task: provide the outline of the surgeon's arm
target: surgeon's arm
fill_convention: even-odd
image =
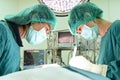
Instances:
[[[6,39],[5,33],[4,26],[2,22],[0,22],[0,60],[1,62],[1,57],[3,53],[5,42],[5,37]]]
[[[2,64],[4,61],[4,57],[3,59],[5,45],[6,37],[6,32],[3,22],[0,21],[0,76],[3,75],[4,69],[3,71],[4,64]]]
[[[115,38],[116,42],[116,44],[118,52],[116,51],[117,52],[113,55],[115,55],[117,59],[113,61],[112,61],[109,63],[107,71],[106,76],[112,79],[113,80],[120,80],[120,54],[119,56],[120,52],[120,21],[119,20],[115,22],[117,23],[113,26],[115,27],[113,31],[112,32]]]
[[[114,80],[120,80],[120,60],[118,61],[113,61],[109,64],[111,65],[108,65],[107,74],[106,76]]]

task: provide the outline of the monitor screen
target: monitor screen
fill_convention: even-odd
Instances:
[[[44,62],[45,58],[44,60],[45,51],[43,50],[25,50],[24,53],[24,68],[28,68],[33,67],[35,66],[44,64],[45,60]]]
[[[58,32],[58,43],[73,43],[74,42],[74,38],[71,34],[70,32]]]

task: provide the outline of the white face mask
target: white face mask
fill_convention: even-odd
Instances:
[[[95,23],[94,27],[91,28],[86,25],[85,24],[82,30],[81,35],[81,36],[85,38],[87,40],[94,40],[98,38],[99,30],[98,31],[98,27]]]
[[[26,39],[29,43],[34,45],[42,43],[43,41],[47,39],[47,35],[45,29],[46,28],[43,28],[39,31],[34,30],[32,26],[31,25],[26,35]]]

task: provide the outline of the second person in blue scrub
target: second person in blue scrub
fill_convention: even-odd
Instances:
[[[102,18],[103,11],[96,5],[95,4],[90,2],[86,2],[86,3],[81,4],[74,7],[71,11],[69,15],[69,17],[68,22],[71,33],[74,35],[80,36],[88,40],[96,40],[99,34],[101,36],[101,40],[100,51],[98,59],[97,64],[93,64],[86,60],[85,59],[85,58],[79,56],[75,58],[80,58],[76,60],[80,60],[83,59],[84,63],[81,63],[81,61],[78,62],[80,63],[75,66],[76,67],[91,71],[92,70],[94,70],[94,72],[99,71],[96,73],[101,73],[104,69],[106,76],[112,80],[120,80],[120,20],[116,20],[113,22],[108,21]],[[81,64],[86,64],[90,64],[85,67],[82,65],[78,65]],[[70,63],[73,67],[75,65],[71,63]],[[75,61],[75,59],[73,60],[74,61]]]

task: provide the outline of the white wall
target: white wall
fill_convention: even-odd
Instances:
[[[17,3],[17,0],[0,0],[0,19],[4,19],[4,16],[8,14],[12,14],[17,12],[19,10],[18,6],[19,7]]]
[[[109,1],[109,16],[110,16],[109,20],[113,21],[117,19],[120,19],[120,3],[119,5],[120,1],[120,0],[114,0],[116,1],[110,0]]]
[[[19,6],[19,10],[25,9],[26,8],[35,4],[38,4],[38,1],[36,0],[18,0]]]
[[[104,12],[103,13],[103,18],[104,18],[112,22],[117,19],[120,19],[120,9],[119,11],[120,3],[119,5],[120,1],[120,0],[91,0],[91,2],[93,2],[99,6]]]

